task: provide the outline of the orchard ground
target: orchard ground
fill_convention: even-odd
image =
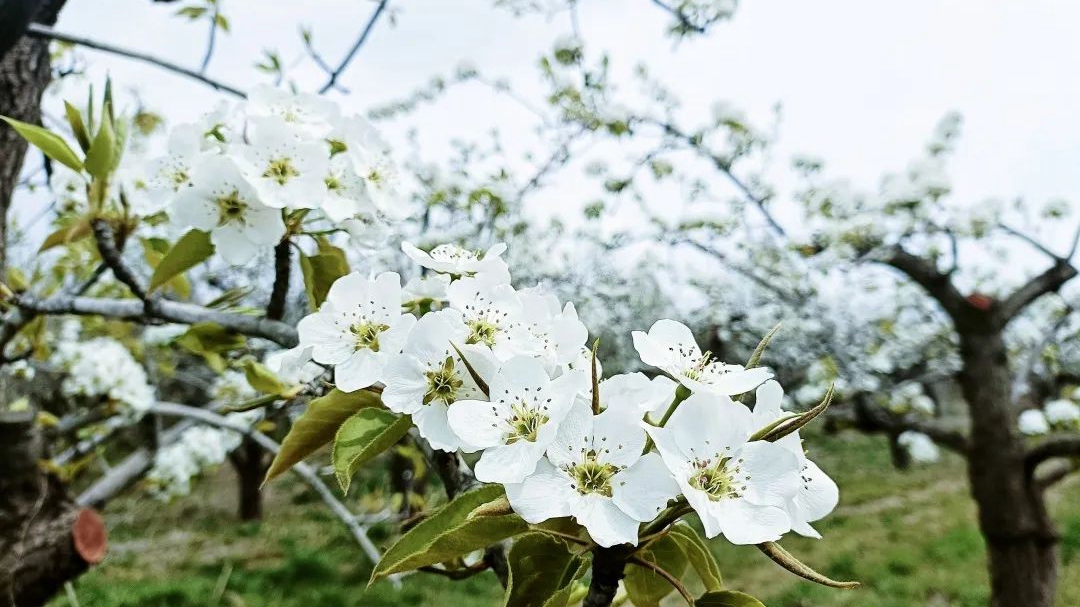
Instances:
[[[490,572],[464,581],[452,581],[426,574],[415,574],[399,591],[385,581],[365,590],[371,566],[343,527],[308,489],[288,478],[276,481],[267,494],[265,521],[245,524],[236,521],[233,476],[227,465],[215,475],[199,482],[192,494],[165,506],[138,491],[111,504],[106,510],[111,545],[108,560],[73,584],[80,606],[265,607],[499,606],[502,593]],[[983,607],[989,602],[984,550],[960,459],[946,453],[942,463],[901,472],[891,468],[885,440],[848,433],[831,437],[812,433],[805,440],[812,457],[835,478],[841,489],[840,507],[816,526],[826,539],[818,541],[789,536],[782,544],[809,564],[836,579],[859,579],[865,586],[857,591],[836,591],[799,580],[776,567],[753,547],[734,547],[720,540],[712,542],[729,589],[751,589],[770,607]],[[1056,606],[1080,605],[1080,477],[1074,477],[1051,490],[1050,503],[1061,533],[1062,570]],[[381,543],[387,539],[386,530],[374,529],[372,538]],[[53,600],[51,607],[73,605],[67,597]],[[664,604],[681,605],[675,593]]]

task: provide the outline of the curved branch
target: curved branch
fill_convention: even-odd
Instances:
[[[280,445],[262,433],[241,422],[237,422],[207,410],[176,403],[158,402],[152,405],[149,411],[156,414],[182,418],[233,431],[251,439],[261,447],[274,454],[280,452]],[[290,469],[299,476],[318,493],[320,497],[349,529],[364,552],[375,564],[382,558],[379,550],[367,536],[364,527],[360,525],[355,514],[346,507],[307,464],[299,462]],[[392,578],[397,582],[398,578]]]
[[[266,318],[273,320],[280,320],[284,317],[290,283],[291,261],[291,243],[287,237],[277,244],[274,249],[275,277],[269,302],[266,309]]]
[[[26,36],[55,40],[69,43],[158,66],[168,71],[199,81],[221,92],[225,92],[238,97],[245,98],[247,93],[237,88],[208,77],[195,70],[181,66],[170,61],[139,51],[116,46],[76,35],[60,32],[50,27],[38,24],[30,24],[26,32]]]
[[[64,314],[89,315],[145,322],[150,319],[185,324],[193,324],[201,322],[211,322],[250,337],[258,337],[270,340],[286,348],[290,348],[298,344],[298,334],[294,327],[284,322],[236,313],[223,312],[194,304],[163,300],[153,300],[146,302],[134,299],[113,299],[58,295],[43,299],[27,295],[17,295],[13,302],[23,311],[40,314]]]
[[[909,431],[919,432],[928,436],[935,442],[961,455],[966,455],[970,449],[969,439],[961,432],[945,428],[934,423],[891,414],[882,408],[868,403],[865,398],[857,398],[855,402],[857,421],[864,429],[898,433]]]
[[[1025,462],[1029,470],[1033,470],[1041,463],[1049,459],[1057,457],[1080,457],[1080,434],[1073,434],[1069,435],[1050,437],[1029,449],[1025,457]]]
[[[971,325],[973,321],[981,320],[981,310],[970,304],[954,285],[949,275],[939,271],[933,262],[910,253],[900,245],[895,245],[889,249],[879,261],[901,272],[923,288],[931,297],[937,301],[958,327]]]
[[[109,222],[104,219],[98,218],[91,222],[92,229],[100,255],[105,263],[117,279],[124,284],[140,299],[146,299],[147,293],[142,281],[131,268],[126,265],[122,257],[122,246],[117,240],[113,229]]]
[[[1020,313],[1031,303],[1043,295],[1057,291],[1066,283],[1077,275],[1077,270],[1066,259],[1056,258],[1055,264],[1042,273],[1034,277],[1002,301],[995,311],[1002,327]]]

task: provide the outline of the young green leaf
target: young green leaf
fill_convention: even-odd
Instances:
[[[170,244],[166,240],[159,238],[143,238],[141,241],[143,245],[144,258],[150,268],[154,269],[158,267],[170,248]],[[167,281],[165,284],[169,288],[181,299],[189,299],[191,291],[191,284],[184,275],[180,274]]]
[[[744,593],[733,591],[719,591],[715,592],[709,592],[698,598],[695,602],[695,607],[765,607],[765,605],[751,596]]]
[[[83,163],[63,138],[43,127],[23,122],[4,116],[0,116],[0,120],[2,120],[12,127],[16,132],[32,145],[40,150],[48,157],[78,172],[83,171]]]
[[[54,247],[69,244],[87,237],[92,233],[90,217],[83,217],[71,224],[63,227],[48,235],[39,249],[39,252],[47,250]]]
[[[311,256],[301,255],[300,264],[310,309],[315,312],[325,300],[331,286],[337,279],[349,273],[349,267],[343,252],[334,246],[327,250]]]
[[[568,543],[543,533],[530,532],[516,539],[508,554],[509,578],[504,607],[543,607],[546,601],[573,582],[572,576],[584,562],[583,558],[571,552]]]
[[[293,391],[290,387],[286,385],[271,371],[264,365],[253,359],[248,359],[243,362],[243,369],[249,385],[256,390],[264,394],[276,395],[288,398],[294,396]]]
[[[659,601],[676,589],[671,583],[653,570],[631,563],[627,568],[627,572],[624,583],[630,601],[637,607],[659,607]],[[668,534],[635,554],[642,559],[658,566],[680,580],[687,568],[689,561],[678,543]]]
[[[759,343],[753,352],[746,365],[745,368],[749,369],[758,366],[760,360],[769,344],[781,327],[781,323],[777,323],[763,339]]]
[[[412,424],[411,418],[406,415],[398,416],[384,409],[368,408],[360,411],[346,420],[339,428],[334,439],[332,458],[336,477],[343,492],[347,493],[353,476],[362,465],[394,446],[408,431]]]
[[[214,247],[207,232],[193,229],[186,233],[165,255],[155,268],[149,286],[149,291],[152,291],[168,282],[175,277],[208,258],[214,253]]]
[[[407,532],[386,551],[374,570],[369,584],[389,575],[454,559],[527,531],[529,525],[517,515],[469,517],[471,512],[487,503],[504,497],[504,489],[498,485],[487,485],[463,494],[436,511]]]
[[[66,117],[76,139],[84,153],[90,148],[90,140],[89,133],[79,110],[69,102],[64,101]]]
[[[119,157],[117,150],[117,140],[112,121],[108,116],[107,111],[103,112],[100,126],[86,155],[85,168],[90,175],[100,180],[106,179],[118,165]],[[108,104],[106,104],[106,110],[109,110]]]
[[[707,591],[720,591],[723,587],[722,576],[718,565],[707,545],[695,529],[683,523],[673,525],[668,535],[675,541],[686,555],[690,563]]]
[[[778,544],[774,542],[766,542],[755,546],[773,561],[790,572],[805,579],[828,587],[844,589],[852,589],[860,586],[860,582],[850,581],[845,582],[833,580],[804,564]]]
[[[295,421],[282,443],[281,448],[271,464],[263,484],[272,480],[332,440],[340,427],[346,420],[358,411],[367,407],[376,407],[381,404],[378,395],[367,391],[359,391],[347,393],[334,389],[324,396],[311,401],[302,416]]]

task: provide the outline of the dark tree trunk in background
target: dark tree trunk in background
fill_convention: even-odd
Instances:
[[[43,443],[36,425],[34,411],[0,412],[0,600],[3,604],[30,607],[44,604],[62,588],[63,584],[75,578],[104,557],[106,541],[105,527],[99,515],[92,510],[81,508],[72,501],[60,481],[40,468],[39,460],[44,457]]]
[[[265,451],[260,445],[246,436],[241,444],[229,457],[237,476],[238,500],[238,517],[244,521],[254,521],[263,519],[263,497],[260,489],[269,464]]]
[[[37,38],[17,37],[18,31],[13,26],[26,11],[33,10],[32,4],[37,4],[35,21],[52,25],[64,1],[54,0],[33,2],[26,0],[0,0],[0,114],[30,123],[40,123],[40,103],[43,92],[51,78],[48,42]],[[6,267],[8,211],[27,150],[27,143],[5,124],[0,124],[0,273]]]
[[[960,333],[963,368],[959,378],[964,398],[970,410],[971,426],[971,449],[968,459],[969,478],[972,494],[978,506],[979,525],[987,544],[992,598],[990,607],[1052,607],[1057,581],[1056,533],[1047,512],[1043,496],[1025,466],[1025,444],[1017,429],[1017,413],[1010,400],[1010,377],[1005,346],[1000,330],[985,333],[971,332]]]

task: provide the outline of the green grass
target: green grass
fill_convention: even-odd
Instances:
[[[407,578],[399,591],[385,581],[365,589],[371,567],[346,531],[305,488],[290,478],[274,483],[267,496],[267,514],[263,523],[241,524],[235,520],[231,473],[226,469],[198,484],[195,494],[166,506],[138,494],[115,502],[105,511],[110,528],[111,553],[107,561],[76,581],[75,588],[81,606],[268,607],[499,606],[502,593],[491,573],[458,582],[422,574]],[[839,591],[804,582],[779,569],[753,548],[731,546],[720,540],[712,542],[728,587],[753,593],[771,607],[985,607],[988,595],[982,540],[977,529],[960,459],[948,457],[938,465],[901,472],[892,469],[882,439],[846,434],[836,437],[816,436],[807,441],[813,458],[834,476],[841,488],[841,504],[833,515],[817,526],[824,540],[787,537],[783,545],[807,563],[834,578],[860,580],[864,587],[854,591]],[[1080,605],[1080,478],[1054,489],[1050,501],[1062,534],[1059,607]],[[374,529],[373,540],[386,543],[387,529]],[[52,607],[68,607],[67,598],[57,598]],[[665,604],[679,605],[674,595]]]

